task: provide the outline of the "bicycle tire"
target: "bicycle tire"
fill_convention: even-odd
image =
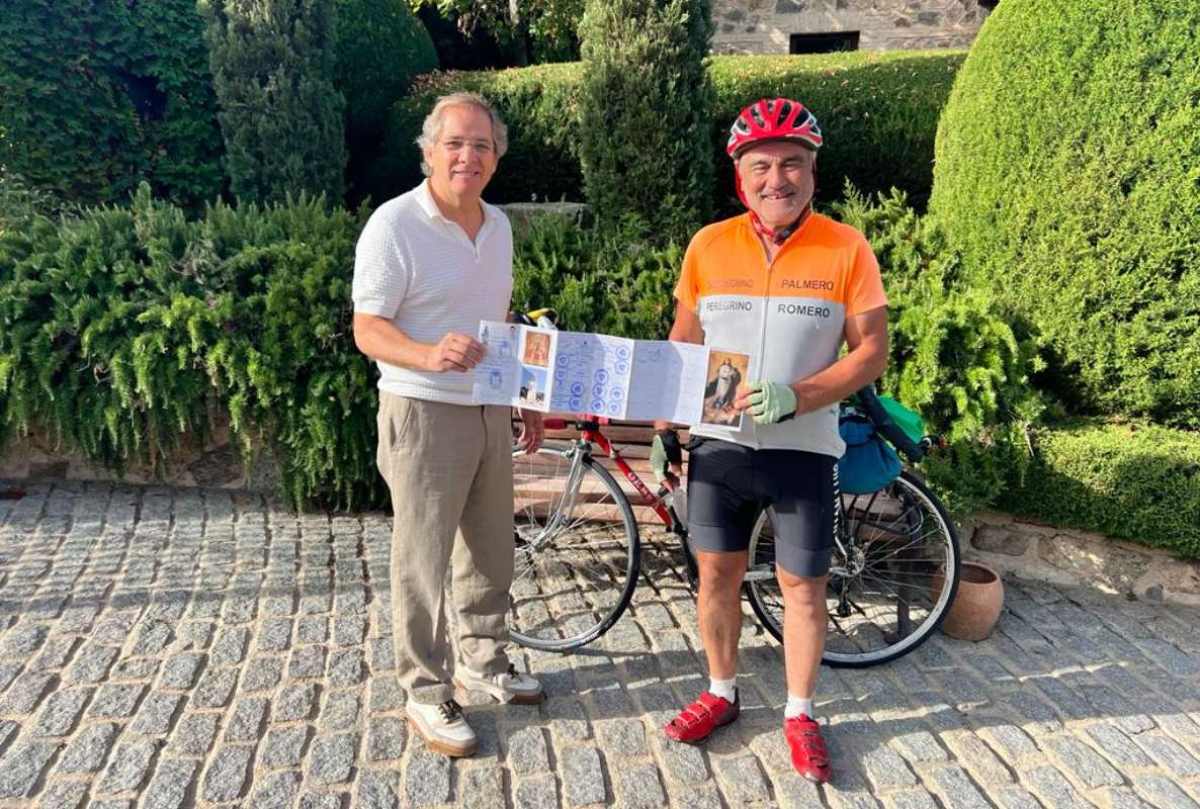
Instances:
[[[619,619],[631,601],[640,570],[640,534],[628,497],[607,469],[576,445],[545,446],[530,456],[514,448],[514,572],[508,616],[509,636],[521,646],[548,651],[569,651],[584,646],[606,633]],[[580,472],[569,492],[571,470],[577,460]]]
[[[957,590],[961,564],[959,538],[944,506],[916,474],[907,469],[887,487],[871,495],[843,495],[838,530],[843,538],[853,536],[865,544],[859,573],[851,573],[858,562],[842,560],[835,548],[835,572],[840,562],[847,575],[831,573],[827,606],[830,610],[830,623],[822,662],[832,667],[861,668],[887,663],[916,649],[940,626]],[[777,639],[782,641],[782,598],[774,576],[748,580],[746,587],[751,606],[763,626]],[[769,517],[765,511],[756,523],[749,548],[753,567],[774,566],[773,542],[769,540]],[[855,594],[865,603],[867,597],[892,598],[897,617],[891,632],[874,623],[861,604],[852,600]],[[880,578],[877,565],[889,562],[910,566],[909,582]],[[860,619],[843,627],[831,604],[835,600],[840,606],[851,602],[861,616],[840,615]],[[912,623],[912,606],[923,608],[924,616],[904,632],[902,622]],[[890,558],[879,555],[898,539],[904,540]],[[923,595],[920,605],[900,594],[909,586],[908,596]],[[927,521],[931,523],[929,532],[910,539]],[[917,552],[896,558],[895,554],[914,547]],[[873,560],[870,555],[873,544],[881,545]],[[887,592],[885,584],[896,584],[897,591]],[[943,572],[926,572],[936,563]],[[926,548],[924,537],[937,536]],[[864,529],[874,532],[871,538],[862,537]],[[923,592],[924,578],[928,578],[928,593]],[[919,589],[910,583],[917,577]],[[899,513],[889,512],[899,504]]]

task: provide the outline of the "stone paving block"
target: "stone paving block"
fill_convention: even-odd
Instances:
[[[1159,775],[1143,775],[1133,777],[1133,782],[1136,792],[1148,803],[1156,809],[1196,809],[1200,805],[1179,786],[1169,778]]]
[[[833,809],[878,809],[879,805],[870,793],[861,789],[843,789],[834,783],[825,786],[825,795],[829,805]]]
[[[30,662],[28,670],[32,672],[47,672],[56,671],[64,667],[69,661],[74,650],[80,643],[79,638],[69,637],[51,637],[37,657]]]
[[[713,756],[710,761],[717,783],[726,800],[736,805],[768,800],[770,793],[768,782],[758,762],[753,756],[742,755],[733,757]]]
[[[180,809],[186,805],[187,797],[199,768],[199,763],[193,760],[164,758],[159,763],[147,789],[142,806],[146,809]]]
[[[1200,762],[1177,742],[1163,735],[1154,733],[1147,733],[1133,737],[1137,744],[1170,773],[1181,778],[1193,778],[1200,777]]]
[[[865,745],[859,760],[868,780],[877,791],[915,786],[917,782],[916,777],[901,757],[881,740],[877,743]]]
[[[905,731],[893,736],[892,743],[905,759],[915,764],[946,761],[949,755],[932,733],[927,730],[918,728]]]
[[[204,663],[204,654],[189,652],[174,655],[167,659],[162,668],[159,683],[161,688],[175,690],[184,690],[189,689],[194,685],[197,675]]]
[[[1155,809],[1141,800],[1132,790],[1126,787],[1116,787],[1104,790],[1104,799],[1111,809]]]
[[[256,809],[290,809],[300,789],[301,781],[300,774],[293,772],[283,772],[272,774],[260,779],[261,783],[257,783],[251,796],[250,805]]]
[[[994,724],[990,722],[976,732],[982,738],[1007,761],[1011,764],[1019,759],[1040,755],[1040,752],[1028,735],[1014,725],[999,723]]]
[[[60,781],[46,785],[40,794],[38,805],[38,809],[77,809],[83,804],[88,792],[88,785],[82,782],[74,781]]]
[[[60,745],[49,741],[36,741],[14,745],[0,760],[0,798],[20,798],[29,794]]]
[[[198,651],[207,649],[210,645],[215,631],[215,625],[212,621],[200,620],[189,620],[179,625],[177,633],[181,649]]]
[[[1088,789],[1094,789],[1105,786],[1121,786],[1125,780],[1097,753],[1081,741],[1073,737],[1057,736],[1043,739],[1041,745],[1060,761],[1062,771],[1074,777]]]
[[[1114,726],[1103,724],[1097,724],[1086,727],[1086,733],[1090,739],[1091,743],[1118,767],[1145,767],[1153,765],[1153,761],[1127,736]]]
[[[288,677],[292,679],[317,678],[324,675],[325,667],[325,648],[320,646],[305,646],[293,650],[289,658]]]
[[[1047,765],[1034,768],[1021,773],[1021,780],[1035,796],[1048,806],[1058,809],[1081,809],[1090,808],[1090,804],[1079,794],[1062,773],[1053,767]]]
[[[256,635],[256,649],[260,652],[282,652],[291,648],[292,620],[287,618],[273,618],[262,622]]]
[[[114,751],[108,766],[99,782],[98,790],[102,793],[121,793],[138,789],[149,773],[157,748],[151,741],[135,741],[118,744]]]
[[[456,796],[463,809],[490,809],[506,805],[503,774],[501,767],[494,763],[484,763],[460,768],[457,772],[457,781]]]
[[[1003,786],[991,791],[989,795],[1000,809],[1043,809],[1042,804],[1027,790],[1018,786]]]
[[[990,809],[990,804],[961,766],[946,766],[934,770],[926,777],[929,783],[939,796],[946,809]]]
[[[162,621],[154,620],[149,620],[141,623],[136,630],[133,643],[130,648],[130,653],[134,656],[145,656],[156,655],[163,651],[170,644],[174,637],[173,631],[170,625]]]
[[[112,748],[120,728],[114,724],[104,723],[89,726],[79,731],[66,747],[54,768],[56,772],[66,774],[93,773],[99,771]]]
[[[282,678],[284,665],[283,659],[277,657],[257,656],[250,659],[247,664],[240,685],[240,690],[247,692],[267,691],[275,688]]]
[[[355,686],[362,682],[364,671],[363,654],[360,649],[345,649],[335,654],[329,668],[328,679],[330,685],[335,688],[341,688]]]
[[[106,683],[97,690],[86,715],[90,718],[105,718],[122,719],[132,717],[146,689],[145,685],[138,684],[118,684]]]
[[[127,658],[119,659],[109,673],[109,681],[150,680],[157,671],[159,660],[152,658]]]
[[[596,726],[596,736],[601,746],[609,755],[639,757],[647,755],[649,751],[646,741],[645,725],[638,719],[618,719],[599,722]]]
[[[357,786],[352,803],[353,806],[362,809],[393,809],[401,804],[399,793],[400,772],[392,769],[377,770],[371,769],[365,771],[357,781]]]
[[[304,616],[297,623],[296,638],[297,644],[322,644],[327,640],[328,626],[328,620],[322,616]]]
[[[32,714],[45,697],[50,693],[57,679],[53,674],[45,673],[41,674],[24,674],[18,678],[0,700],[0,714],[15,716],[23,716]]]
[[[514,731],[502,737],[506,763],[516,775],[531,775],[548,770],[550,766],[547,743],[542,729],[535,727],[526,727]]]
[[[139,708],[130,728],[134,732],[141,734],[153,736],[165,736],[169,731],[172,723],[185,698],[182,694],[162,692],[153,692],[148,695]]]
[[[402,756],[407,739],[407,724],[403,719],[389,716],[380,716],[371,718],[369,725],[367,751],[367,761],[374,762],[388,761],[398,759]]]
[[[34,735],[43,736],[63,736],[70,732],[75,725],[93,692],[92,688],[71,688],[56,691],[47,698],[43,707],[33,728]]]
[[[234,668],[205,668],[192,695],[192,704],[198,708],[217,708],[224,707],[229,702],[237,682],[239,671]]]
[[[358,720],[360,704],[360,697],[357,692],[349,691],[335,691],[328,694],[319,715],[319,724],[322,731],[338,731],[351,729],[357,724]]]
[[[48,633],[48,628],[43,625],[34,625],[30,626],[22,626],[11,629],[5,634],[3,643],[0,647],[0,656],[12,658],[29,659],[33,654],[46,640]]]
[[[591,738],[591,729],[584,706],[576,699],[559,697],[547,700],[542,707],[543,712],[550,721],[551,732],[556,740],[561,743],[570,742],[584,742]]]
[[[403,780],[404,795],[410,806],[419,807],[448,803],[451,799],[451,762],[449,758],[428,750],[423,746],[416,746],[413,750],[404,769]]]
[[[398,682],[394,676],[376,674],[370,678],[370,713],[380,713],[398,710],[404,706],[404,694]]]
[[[655,741],[659,757],[669,777],[685,784],[697,784],[705,781],[710,777],[703,753],[696,747],[672,741],[660,734],[655,734]],[[718,729],[717,734],[724,731]]]
[[[256,742],[261,734],[261,730],[268,711],[269,703],[267,699],[259,697],[245,697],[238,700],[235,709],[226,726],[225,741],[230,742]]]
[[[316,784],[328,785],[346,783],[350,778],[352,769],[355,762],[357,738],[355,734],[340,734],[331,736],[318,736],[313,742],[308,755],[307,768],[308,777]]]
[[[314,683],[305,683],[287,685],[274,701],[272,708],[272,721],[279,722],[284,722],[311,718],[314,714],[314,710],[319,692],[318,686]]]
[[[559,806],[556,783],[553,775],[546,775],[541,777],[520,781],[514,786],[512,799],[513,809],[555,809]]]
[[[309,736],[309,728],[303,724],[298,726],[274,727],[269,730],[263,743],[260,760],[262,765],[270,769],[295,768],[301,766],[304,748]]]
[[[217,751],[208,767],[203,779],[201,794],[204,800],[215,802],[230,801],[236,799],[245,789],[249,766],[253,756],[254,748],[247,746],[227,746]]]
[[[604,802],[607,794],[604,772],[599,751],[593,747],[573,747],[562,751],[559,755],[559,770],[563,779],[563,790],[567,803],[574,806],[580,806]]]
[[[187,714],[182,718],[169,738],[168,749],[177,754],[193,756],[206,756],[210,750],[216,735],[220,714],[211,712]]]
[[[219,631],[209,653],[212,664],[216,666],[227,666],[240,663],[245,655],[250,635],[248,629],[241,627],[226,627]]]
[[[667,798],[662,786],[658,769],[652,763],[623,766],[615,772],[610,773],[613,781],[613,789],[619,806],[631,809],[650,809],[665,805]]]

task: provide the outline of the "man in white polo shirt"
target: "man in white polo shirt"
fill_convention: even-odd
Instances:
[[[516,671],[507,658],[505,614],[513,571],[511,425],[508,407],[473,405],[470,371],[483,356],[483,347],[474,337],[482,320],[505,320],[512,290],[512,231],[506,215],[480,198],[507,146],[505,127],[489,104],[477,94],[459,93],[438,99],[418,139],[426,181],[414,189],[381,205],[370,218],[357,244],[353,289],[355,345],[380,366],[377,464],[389,488],[394,512],[390,575],[397,674],[408,695],[406,710],[411,724],[431,749],[452,756],[472,755],[478,742],[455,700],[448,670],[445,610],[454,609],[461,660],[455,667],[454,680],[465,689],[485,691],[502,702],[537,703],[544,697],[538,680]],[[542,442],[541,415],[523,411],[520,443],[530,452]],[[444,590],[447,570],[451,572],[451,591]]]

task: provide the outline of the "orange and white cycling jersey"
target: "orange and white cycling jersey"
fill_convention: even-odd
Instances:
[[[675,295],[681,305],[698,314],[704,333],[704,343],[715,348],[748,354],[751,358],[750,381],[767,380],[789,384],[825,369],[836,361],[843,342],[845,319],[887,304],[878,263],[865,237],[854,228],[813,212],[783,245],[770,265],[747,214],[709,225],[698,232],[687,249]],[[838,408],[835,404],[774,425],[757,426],[747,413],[739,430],[696,424],[690,432],[761,449],[794,449],[841,457],[845,449],[838,432]]]

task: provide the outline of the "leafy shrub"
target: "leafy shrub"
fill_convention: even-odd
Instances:
[[[1020,476],[1027,464],[1025,431],[1039,420],[1044,406],[1030,379],[1041,366],[1038,341],[1028,326],[1009,320],[990,293],[966,283],[960,272],[960,258],[951,250],[936,223],[913,212],[899,191],[870,200],[849,188],[844,203],[834,207],[839,218],[866,233],[879,260],[889,298],[890,363],[880,387],[922,414],[931,428],[946,437],[950,448],[927,461],[926,471],[960,513],[991,503],[1014,475]]]
[[[4,4],[0,26],[0,165],[67,203],[124,202],[140,180],[150,182],[156,193],[193,207],[214,196],[222,189],[221,144],[203,36],[204,24],[193,0],[159,0],[153,3],[95,3],[82,0],[26,0]]]
[[[414,77],[438,68],[438,58],[428,32],[415,16],[406,0],[337,0],[337,62],[336,83],[346,100],[346,139],[350,163],[348,169],[351,196],[357,196],[378,157],[390,103],[406,93]]]
[[[713,166],[708,148],[713,92],[704,62],[712,32],[707,3],[702,0],[592,0],[586,4],[580,31],[584,69],[580,103],[580,138],[578,147],[587,199],[601,226],[615,226],[625,211],[641,218],[655,237],[685,239],[710,218]]]
[[[665,339],[675,312],[672,295],[684,252],[678,244],[658,246],[643,242],[644,224],[636,220],[623,221],[614,231],[584,226],[567,217],[547,215],[534,218],[526,235],[515,245],[513,308],[524,311],[550,305],[558,311],[560,328],[575,331],[593,331],[641,339]]]
[[[820,157],[820,199],[837,199],[847,179],[867,195],[898,186],[918,208],[923,207],[931,186],[934,136],[939,115],[964,54],[960,52],[926,52],[833,54],[816,56],[717,56],[707,59],[716,98],[710,120],[710,149],[716,166],[712,205],[722,214],[738,210],[730,162],[724,151],[729,126],[740,109],[757,97],[779,95],[796,97],[814,109],[828,138]],[[510,127],[510,150],[488,189],[488,199],[505,202],[551,199],[582,200],[582,178],[579,164],[581,64],[574,63],[505,70],[432,74],[415,83],[408,97],[397,100],[391,111],[382,160],[377,164],[369,191],[376,200],[387,199],[412,187],[420,179],[419,160],[413,142],[436,96],[462,89],[480,92],[497,104]]]
[[[226,149],[226,166],[232,193],[244,201],[281,201],[289,193],[325,194],[331,200],[341,200],[346,153],[343,131],[345,100],[335,86],[336,56],[334,0],[209,0],[206,6],[209,21],[208,36],[214,85],[220,108],[219,118]]]
[[[28,227],[0,236],[0,431],[45,426],[93,459],[118,468],[134,459],[165,465],[184,434],[205,435],[215,414],[228,412],[232,432],[246,452],[259,438],[279,452],[286,489],[295,501],[335,502],[352,507],[381,502],[383,492],[373,467],[375,394],[372,371],[351,340],[350,286],[354,244],[366,216],[327,210],[323,199],[302,197],[277,206],[210,206],[202,219],[189,220],[181,209],[152,200],[147,186],[142,186],[129,208],[98,208],[58,221],[36,216]]]
[[[1074,527],[1167,549],[1181,558],[1200,559],[1200,436],[1193,432],[1139,424],[1108,424],[1094,420],[1038,429],[1035,435],[1036,461],[1023,483],[1007,491],[998,504],[1006,510],[1060,526]]]
[[[986,22],[959,75],[939,128],[933,206],[972,277],[989,286],[1006,306],[1037,324],[1058,356],[1057,374],[1084,407],[1111,413],[1144,414],[1179,425],[1200,426],[1200,183],[1200,109],[1195,100],[1200,80],[1200,5],[1190,0],[1043,3],[1032,0],[1004,0]]]

